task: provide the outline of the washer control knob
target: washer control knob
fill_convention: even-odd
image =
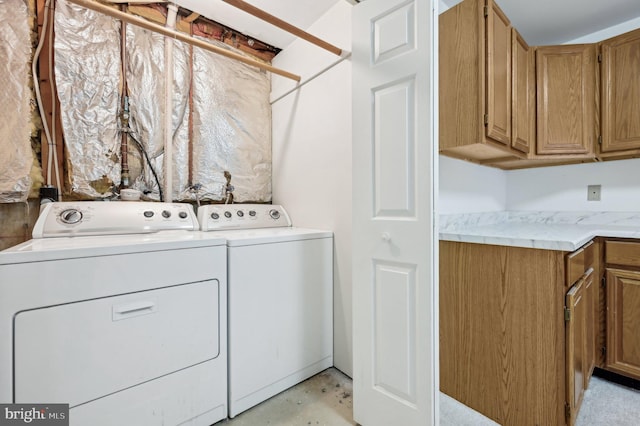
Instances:
[[[182,220],[183,219],[187,218],[188,215],[187,212],[181,211],[180,213],[179,211],[179,216]]]
[[[212,213],[211,214],[211,218],[215,220],[219,219],[219,217],[220,217],[218,213],[214,212]]]
[[[167,210],[163,210],[162,212],[162,216],[165,218],[170,218],[171,216],[171,212]]]
[[[144,211],[143,215],[147,218],[150,218],[154,216],[154,212],[149,210],[145,211]]]
[[[228,211],[225,211],[224,215],[226,218],[230,218],[232,217],[232,213]]]
[[[242,210],[238,210],[237,212],[237,216],[240,217],[244,217],[244,212]]]
[[[275,220],[279,219],[280,217],[280,213],[279,211],[275,209],[271,209],[269,212],[270,217]]]
[[[249,216],[254,217],[256,216],[256,211],[254,210],[250,210],[249,212]]]
[[[70,224],[76,224],[80,222],[82,220],[83,216],[82,212],[76,209],[68,209],[61,212],[60,217],[60,218],[63,223]]]

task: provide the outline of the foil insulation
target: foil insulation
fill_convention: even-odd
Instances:
[[[58,94],[60,102],[62,123],[69,163],[69,172],[72,192],[93,198],[113,196],[114,187],[120,183],[120,141],[117,128],[119,107],[120,63],[120,22],[102,14],[69,3],[65,0],[58,0],[56,4],[55,23],[55,71]]]
[[[173,194],[164,194],[165,200],[224,200],[226,183],[224,171],[230,172],[235,202],[266,202],[271,200],[271,107],[269,102],[270,76],[256,68],[195,47],[191,58],[191,47],[173,39],[174,44],[173,65],[174,74],[172,115],[173,151]],[[62,120],[69,157],[73,191],[93,198],[108,197],[120,182],[119,89],[121,74],[119,21],[95,13],[59,0],[56,12],[56,78],[62,111]],[[164,177],[164,89],[165,79],[164,36],[127,24],[126,33],[126,76],[130,108],[128,156],[132,186],[153,199],[159,199],[159,188],[143,155],[131,139],[136,138],[147,153],[161,183]],[[193,114],[193,139],[189,140],[189,114]],[[193,112],[189,108],[189,89],[193,85]],[[224,44],[206,40],[221,47],[240,52]],[[193,179],[189,179],[189,163]]]
[[[164,48],[166,37],[132,25],[127,25],[127,82],[129,91],[131,136],[137,139],[145,149],[161,183],[164,179],[164,122],[163,118],[165,111],[164,97],[165,85],[164,71],[165,67]],[[190,82],[189,61],[189,46],[173,39],[174,46],[173,63],[173,91],[172,126],[173,142],[173,193],[171,199],[180,199],[180,192],[187,186],[188,176],[188,145],[189,131],[188,127],[189,105],[188,99]],[[146,194],[148,198],[159,199],[159,190],[154,177],[139,150],[135,150],[135,144],[129,143],[129,153],[137,157],[140,172],[131,186]]]
[[[31,146],[31,111],[30,107],[31,91],[29,86],[31,58],[32,54],[28,8],[24,0],[0,0],[0,24],[3,29],[0,33],[0,69],[0,106],[0,159],[0,203],[26,201],[33,181],[30,176],[33,161],[33,154]]]
[[[203,185],[199,195],[205,199],[224,200],[225,170],[231,173],[231,183],[235,188],[233,193],[235,202],[266,202],[271,200],[271,107],[269,102],[270,84],[269,75],[259,69],[199,48],[194,48],[193,83],[194,87],[193,112],[194,131],[193,150],[193,183]],[[207,40],[219,47],[232,49],[223,43]]]

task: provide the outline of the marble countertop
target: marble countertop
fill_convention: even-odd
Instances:
[[[498,212],[440,215],[440,240],[555,250],[566,251],[574,251],[595,237],[640,238],[640,212],[542,212],[503,211]]]

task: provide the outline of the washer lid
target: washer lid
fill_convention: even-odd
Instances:
[[[228,247],[268,244],[326,238],[332,238],[334,234],[330,231],[304,228],[294,228],[283,227],[281,228],[266,228],[242,230],[224,231],[215,232],[214,234],[226,239]]]
[[[98,256],[141,253],[165,250],[176,250],[202,247],[223,246],[226,240],[216,233],[208,233],[189,231],[162,231],[157,233],[145,234],[94,236],[66,237],[33,239],[7,249],[0,251],[0,265],[9,264]]]

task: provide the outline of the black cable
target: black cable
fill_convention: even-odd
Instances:
[[[161,185],[159,179],[155,170],[151,162],[147,152],[144,148],[140,141],[136,138],[130,129],[127,133],[135,143],[138,148],[145,158],[158,186],[160,201],[164,201],[163,193]]]

